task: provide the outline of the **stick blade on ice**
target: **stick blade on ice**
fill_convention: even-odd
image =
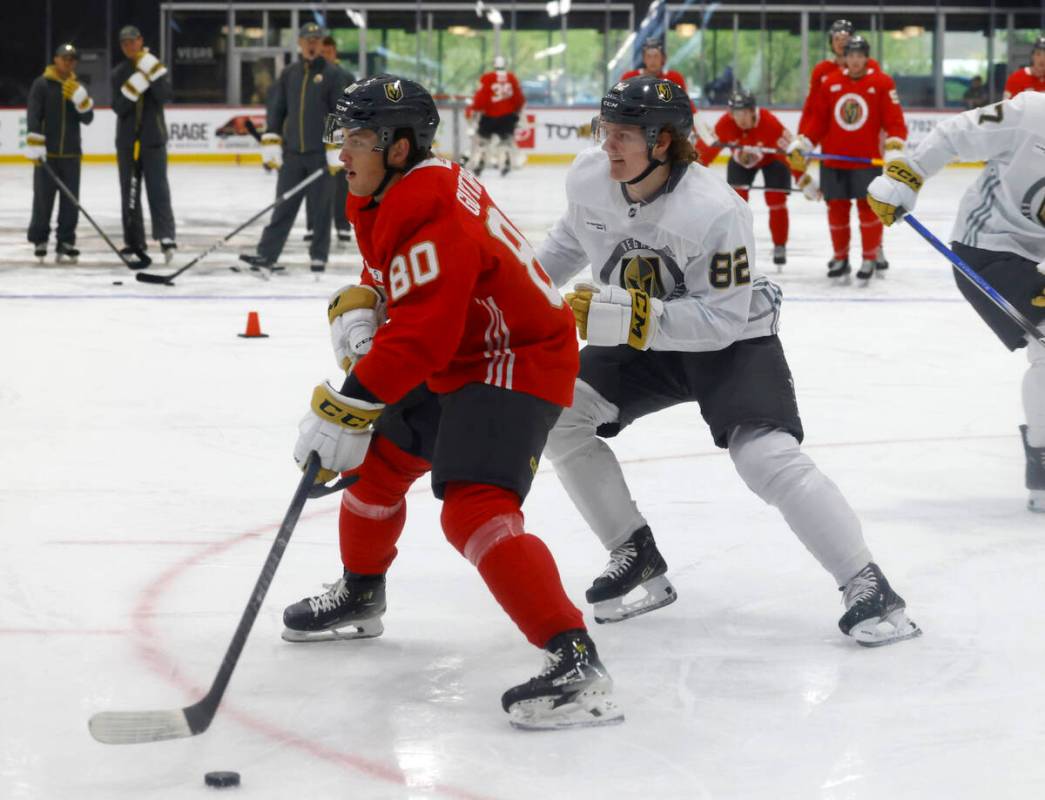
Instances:
[[[130,744],[160,741],[194,736],[194,732],[191,728],[187,717],[183,710],[135,711],[124,712],[116,711],[95,713],[89,720],[88,725],[91,735],[99,742],[109,744]]]

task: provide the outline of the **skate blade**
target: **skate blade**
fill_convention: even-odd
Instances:
[[[61,255],[63,256],[56,256],[55,261],[56,264],[67,264],[74,265],[78,263],[78,257],[73,257],[67,256]],[[41,263],[45,263],[42,260]]]
[[[612,686],[600,681],[586,689],[571,701],[554,707],[553,697],[516,702],[509,709],[509,723],[513,728],[530,731],[562,730],[572,728],[597,727],[620,724],[625,720],[623,710],[608,696]]]
[[[907,617],[904,609],[897,609],[883,618],[869,619],[857,624],[849,633],[860,645],[866,647],[879,647],[922,636],[922,630],[911,620]]]
[[[599,624],[610,624],[626,620],[655,610],[673,603],[677,598],[677,594],[669,580],[663,575],[652,579],[637,587],[631,593],[594,604],[594,619]],[[640,591],[646,594],[630,602],[625,601],[628,596]]]
[[[296,643],[375,638],[381,636],[384,630],[383,623],[378,619],[374,619],[352,624],[333,629],[317,631],[301,631],[284,628],[281,638],[286,641]]]

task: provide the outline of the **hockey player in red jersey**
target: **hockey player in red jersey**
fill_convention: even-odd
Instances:
[[[434,494],[443,500],[441,520],[446,539],[477,568],[493,595],[531,643],[546,650],[547,666],[536,678],[506,691],[501,703],[517,727],[542,728],[607,724],[624,719],[609,697],[613,686],[585,629],[581,613],[566,597],[551,553],[540,539],[525,531],[521,503],[528,492],[550,429],[571,400],[579,357],[571,312],[539,263],[533,249],[469,172],[430,153],[439,118],[432,96],[416,82],[382,74],[349,86],[327,121],[327,141],[340,144],[350,194],[348,209],[364,262],[362,281],[335,294],[328,310],[337,361],[350,372],[339,389],[326,382],[315,388],[311,410],[302,421],[294,458],[302,465],[313,450],[321,456],[324,480],[358,467],[358,479],[343,494],[339,526],[343,575],[328,591],[286,608],[284,638],[294,641],[380,635],[386,577],[406,517],[405,496],[412,483],[430,469]]]
[[[1031,55],[1031,64],[1018,70],[1010,75],[1006,82],[1004,93],[1004,99],[1010,99],[1023,91],[1034,91],[1041,92],[1045,91],[1045,36],[1039,36],[1034,43]]]
[[[854,34],[854,26],[851,21],[844,19],[837,19],[831,26],[828,32],[828,40],[834,57],[818,62],[811,71],[809,88],[803,105],[798,128],[798,134],[807,134],[806,129],[810,120],[814,100],[822,84],[828,79],[842,72],[845,67],[844,49],[849,40]],[[867,58],[867,69],[882,72],[881,67],[875,59]]]
[[[807,165],[805,154],[816,145],[825,153],[873,159],[882,159],[881,134],[885,131],[885,162],[902,156],[907,130],[893,79],[869,66],[869,45],[862,37],[852,36],[845,47],[846,69],[825,81],[819,89],[805,134],[801,134],[788,146],[788,159],[793,169],[804,170]],[[820,184],[827,207],[833,254],[828,264],[828,278],[847,277],[851,271],[848,258],[850,239],[850,200],[856,200],[861,233],[862,259],[857,278],[867,282],[877,269],[884,269],[886,265],[880,254],[883,226],[866,201],[867,186],[882,172],[881,168],[845,161],[827,159],[821,163]]]
[[[501,55],[493,59],[493,70],[482,75],[479,87],[464,114],[470,121],[475,114],[480,115],[476,133],[473,137],[470,165],[475,175],[479,177],[487,163],[500,169],[502,175],[507,175],[512,166],[514,151],[514,139],[520,113],[525,104],[525,98],[517,77],[506,68],[506,61]]]
[[[794,138],[771,110],[758,108],[753,93],[741,90],[732,94],[728,102],[730,113],[721,116],[715,126],[716,146],[707,149],[701,158],[702,163],[709,164],[726,145],[733,150],[727,169],[727,181],[741,197],[747,200],[756,175],[761,171],[766,189],[765,201],[769,209],[769,224],[773,246],[773,263],[779,266],[786,264],[786,247],[789,229],[789,217],[786,203],[792,175],[782,151]],[[808,200],[820,200],[819,187],[811,174],[806,173],[793,173],[798,186]]]

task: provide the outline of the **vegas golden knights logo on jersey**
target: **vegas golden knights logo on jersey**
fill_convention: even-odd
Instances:
[[[660,260],[657,256],[639,255],[634,255],[623,260],[621,267],[621,285],[627,289],[637,289],[653,297],[661,297],[664,292],[658,277],[660,269]]]
[[[384,85],[384,90],[387,98],[392,102],[399,102],[403,96],[403,92],[400,80],[395,81]]]

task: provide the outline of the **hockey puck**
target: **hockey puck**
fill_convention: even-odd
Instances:
[[[212,787],[219,788],[235,787],[240,785],[240,777],[239,773],[232,771],[213,771],[205,774],[205,784]]]
[[[112,285],[117,286],[122,286],[124,282],[120,281],[114,281],[113,280]]]

